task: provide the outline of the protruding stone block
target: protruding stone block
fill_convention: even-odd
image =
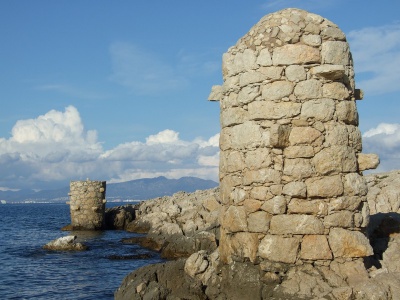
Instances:
[[[285,125],[274,124],[271,128],[270,139],[270,145],[273,147],[280,148],[284,148],[289,145],[289,136],[291,129],[289,126]]]
[[[376,169],[380,163],[379,156],[375,154],[367,154],[359,153],[357,158],[359,171],[362,171],[372,169]]]

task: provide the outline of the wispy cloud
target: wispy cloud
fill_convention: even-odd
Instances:
[[[104,94],[100,94],[100,93],[72,86],[73,85],[65,84],[53,83],[51,84],[44,84],[36,86],[35,89],[40,91],[57,92],[63,94],[65,94],[72,97],[84,99],[98,100],[103,99],[105,98]]]
[[[374,95],[392,92],[400,91],[400,73],[398,69],[400,65],[400,24],[392,24],[378,27],[370,27],[352,31],[347,34],[351,48],[355,63],[355,70],[361,79],[357,81],[357,85],[365,91],[367,95]]]
[[[400,169],[400,124],[396,124],[381,123],[376,127],[369,130],[363,134],[363,152],[370,153],[375,153],[379,155],[381,161],[380,165],[376,171],[388,171],[396,169]]]
[[[97,132],[93,130],[85,130],[83,122],[77,109],[70,105],[63,111],[52,110],[36,118],[17,121],[12,129],[10,139],[0,138],[0,187],[11,189],[25,187],[43,188],[55,183],[86,178],[105,180],[112,182],[116,182],[145,177],[153,177],[161,175],[173,178],[177,178],[187,175],[191,175],[209,179],[218,180],[218,157],[219,149],[218,145],[219,133],[207,140],[198,138],[193,141],[187,141],[180,139],[178,132],[168,129],[147,137],[145,141],[133,141],[121,144],[112,149],[105,151],[97,138]]]
[[[164,91],[181,89],[188,85],[187,79],[179,74],[174,66],[163,61],[155,54],[148,51],[143,50],[136,46],[130,43],[119,42],[111,45],[110,50],[113,68],[112,80],[120,84],[129,88],[134,92],[140,94],[152,94]]]
[[[116,42],[111,45],[110,51],[113,69],[113,73],[110,78],[111,80],[128,88],[133,92],[139,94],[160,94],[161,92],[181,90],[190,86],[192,80],[198,76],[205,75],[219,71],[221,67],[221,63],[210,58],[211,54],[207,51],[201,54],[193,53],[188,53],[184,50],[179,51],[172,61],[167,61],[163,59],[155,52],[149,51],[131,43],[125,42]]]

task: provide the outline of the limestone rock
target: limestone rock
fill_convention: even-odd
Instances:
[[[62,237],[54,240],[50,242],[43,246],[43,248],[47,250],[58,251],[80,251],[87,250],[87,246],[81,243],[77,242],[76,243],[77,236],[70,235],[68,236]]]

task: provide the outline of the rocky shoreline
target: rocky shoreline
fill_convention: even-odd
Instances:
[[[231,264],[224,264],[220,262],[217,248],[219,244],[219,214],[221,207],[218,188],[192,193],[178,193],[170,197],[163,197],[145,201],[137,205],[114,208],[106,212],[118,210],[120,215],[119,219],[120,229],[146,234],[143,238],[123,241],[137,243],[145,247],[161,252],[164,258],[174,259],[165,263],[147,266],[134,271],[126,277],[120,287],[115,293],[115,299],[306,299],[386,299],[400,299],[400,170],[386,173],[365,175],[369,190],[367,195],[368,203],[371,208],[370,223],[367,229],[374,255],[361,260],[361,264],[353,263],[349,265],[337,263],[329,266],[314,264],[304,264],[291,268],[283,263],[271,263],[258,266],[246,261],[236,261]],[[129,216],[123,222],[123,216]],[[132,209],[135,211],[133,220]]]

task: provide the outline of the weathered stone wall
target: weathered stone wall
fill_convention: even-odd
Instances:
[[[74,229],[98,230],[104,228],[105,205],[106,181],[93,181],[88,180],[84,181],[70,181],[70,192],[69,194],[70,198],[69,205],[70,203],[71,224]]]
[[[367,201],[367,185],[362,175],[363,170],[376,167],[379,162],[378,156],[362,154],[362,143],[355,100],[362,98],[361,91],[355,89],[353,62],[345,35],[335,24],[320,16],[297,9],[286,9],[264,17],[223,56],[223,86],[214,86],[208,100],[219,100],[221,109],[220,164],[220,178],[221,200],[224,207],[221,217],[221,238],[219,250],[222,262],[249,260],[253,262],[268,261],[282,263],[297,264],[301,261],[329,261],[335,259],[352,259],[372,255],[372,249],[363,232],[369,221],[369,211]]]

